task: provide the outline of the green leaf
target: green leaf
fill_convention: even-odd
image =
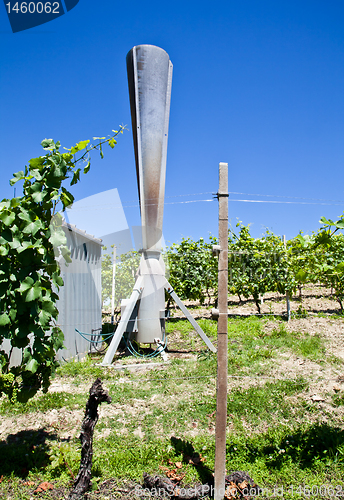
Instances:
[[[7,211],[2,211],[0,214],[0,219],[6,226],[10,226],[13,222],[15,219],[15,214],[14,212],[10,212],[6,210]]]
[[[30,277],[26,277],[22,282],[19,288],[19,289],[20,292],[24,292],[30,289],[34,284],[34,280]]]
[[[41,310],[39,313],[39,321],[42,326],[46,326],[49,322],[52,316],[53,315],[49,312],[44,310]]]
[[[319,221],[321,223],[327,225],[334,225],[334,222],[330,219],[326,219],[323,215]]]
[[[42,293],[40,284],[39,283],[35,283],[35,285],[31,288],[30,288],[26,294],[25,298],[25,302],[31,302],[36,300],[41,297],[41,293]]]
[[[73,155],[70,153],[64,153],[61,155],[64,160],[68,164],[72,163],[71,160],[73,159]]]
[[[74,200],[74,196],[64,188],[62,186],[61,201],[63,205],[63,209],[65,209],[67,207],[71,206]]]
[[[14,177],[10,180],[10,185],[12,186],[17,182],[25,178],[24,172],[23,171],[19,171],[19,172],[13,174]]]
[[[33,211],[29,211],[23,208],[21,208],[19,213],[18,216],[20,219],[25,221],[32,222],[35,218],[36,216],[34,212]]]
[[[85,148],[90,141],[88,140],[84,140],[86,141],[81,141],[78,143],[76,143],[76,146],[73,146],[70,151],[71,151],[71,155],[72,153],[73,155],[79,151],[80,151]]]
[[[33,358],[26,364],[25,368],[26,370],[31,372],[32,373],[36,373],[37,370],[39,366],[39,364],[36,359]]]
[[[34,168],[38,168],[42,166],[43,165],[45,161],[45,157],[41,157],[35,158],[30,159],[29,162],[30,167]]]
[[[300,269],[296,274],[295,276],[296,280],[302,283],[305,283],[307,280],[307,272],[302,269]]]
[[[10,204],[11,208],[15,208],[21,204],[22,200],[22,198],[20,197],[15,197],[17,198],[12,198],[10,202]]]
[[[22,241],[21,244],[16,247],[19,254],[24,251],[28,249],[29,248],[34,248],[35,246],[36,245],[32,245],[30,242],[26,241]],[[12,243],[11,247],[14,248],[14,246]]]
[[[71,182],[70,185],[74,185],[75,184],[79,181],[80,181],[80,173],[81,169],[79,167],[78,169],[74,171],[74,174]]]
[[[46,192],[37,192],[32,194],[32,198],[35,203],[39,203],[43,201],[47,194]]]
[[[41,222],[39,219],[26,225],[24,229],[22,229],[22,232],[25,234],[32,234],[33,236],[43,227]]]
[[[16,309],[12,308],[11,309],[9,313],[9,316],[12,322],[14,322],[15,319],[17,315],[17,313]]]
[[[63,256],[65,261],[67,264],[72,263],[72,260],[70,256],[70,250],[66,247],[62,247],[60,250]]]
[[[59,229],[60,230],[52,230],[52,233],[49,239],[53,246],[58,247],[61,245],[65,245],[67,240],[65,234],[63,230]]]
[[[51,300],[43,300],[42,303],[42,310],[46,311],[50,313],[51,313],[51,315],[55,314],[57,310],[55,305],[54,304]]]
[[[25,302],[30,302],[36,300],[41,297],[42,291],[40,282],[35,281],[30,277],[26,277],[21,284],[19,288],[20,293],[25,293],[26,291],[25,299],[24,297]]]
[[[52,277],[53,283],[56,286],[63,286],[64,284],[63,278],[56,273],[53,273]]]
[[[2,245],[0,245],[0,254],[1,256],[5,256],[8,255],[9,249]]]
[[[6,313],[4,313],[0,315],[0,326],[4,326],[11,323],[10,318]]]
[[[53,327],[51,337],[53,341],[53,347],[55,351],[59,350],[59,349],[63,348],[64,335],[61,329],[57,327]]]
[[[331,241],[329,240],[331,239],[329,235],[326,231],[321,231],[323,232],[320,232],[317,239],[320,244],[326,244]]]
[[[86,168],[85,166],[83,172],[84,174],[88,173],[89,169],[90,171],[90,162],[89,160],[86,166]]]
[[[49,158],[49,162],[51,165],[48,178],[54,182],[56,183],[56,181],[60,181],[64,178],[65,178],[66,171],[66,167],[63,165],[58,164],[54,162],[52,158]]]
[[[89,144],[90,140],[83,140],[85,141],[81,141],[75,145],[77,146],[79,151],[85,148]]]
[[[113,149],[115,145],[116,143],[117,145],[117,141],[113,138],[109,140],[109,146]]]
[[[11,204],[10,200],[2,200],[4,201],[0,202],[0,211],[4,209],[6,209],[10,208]]]
[[[52,150],[56,149],[56,146],[53,140],[54,139],[44,139],[41,143],[43,149],[52,151]]]
[[[27,364],[32,358],[32,354],[31,349],[32,348],[28,347],[24,349],[22,359],[24,364]]]

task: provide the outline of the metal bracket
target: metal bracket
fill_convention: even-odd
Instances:
[[[143,289],[143,277],[139,276],[136,282],[133,290],[120,321],[118,325],[108,349],[100,366],[106,366],[111,365],[119,344],[123,335],[126,330],[127,325],[136,304],[142,293]]]
[[[219,256],[219,255],[221,251],[221,246],[219,245],[213,245],[211,250],[214,257]]]
[[[218,193],[213,193],[213,197],[218,199],[222,197],[227,197],[227,198],[229,197],[229,193],[222,193],[216,192]]]
[[[186,307],[178,296],[174,291],[171,285],[166,280],[165,289],[171,296],[182,311],[188,320],[205,343],[210,350],[215,353],[217,350],[208,338],[187,309]]]

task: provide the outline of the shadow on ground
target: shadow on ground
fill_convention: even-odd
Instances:
[[[316,423],[306,429],[300,428],[285,434],[278,442],[272,437],[265,440],[260,447],[255,441],[248,439],[245,445],[247,461],[253,463],[258,459],[264,458],[269,468],[280,469],[286,464],[292,462],[302,469],[310,468],[317,463],[321,462],[325,465],[340,464],[344,466],[344,431],[337,427],[330,426],[326,423]],[[239,454],[232,445],[227,445],[227,461],[230,461],[230,457]]]
[[[184,463],[193,465],[196,469],[198,473],[200,481],[204,484],[208,483],[209,485],[213,484],[214,479],[213,476],[213,471],[204,465],[201,454],[196,451],[193,446],[189,441],[184,440],[175,437],[171,437],[171,443],[174,448],[177,455],[182,454]]]
[[[9,435],[6,440],[0,441],[0,467],[1,475],[6,476],[14,475],[23,478],[27,477],[28,473],[32,471],[37,471],[45,468],[49,462],[49,457],[48,453],[49,447],[49,442],[59,439],[55,433],[48,432],[43,428],[36,430],[27,430]]]

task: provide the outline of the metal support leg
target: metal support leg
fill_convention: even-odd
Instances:
[[[124,313],[120,321],[107,351],[101,365],[106,366],[110,365],[117,350],[119,344],[127,326],[127,325],[137,301],[140,297],[143,289],[143,279],[141,275],[136,282],[128,303],[126,306]]]
[[[171,296],[189,321],[196,331],[200,336],[210,350],[215,353],[216,349],[200,327],[185,306],[181,300],[178,296],[174,291],[171,285],[166,281],[165,288],[166,290]]]

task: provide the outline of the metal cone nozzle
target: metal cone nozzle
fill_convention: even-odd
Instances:
[[[150,45],[140,45],[132,48],[127,56],[127,68],[137,177],[141,214],[142,238],[142,257],[138,272],[142,279],[143,286],[137,316],[137,341],[144,343],[153,343],[156,338],[161,338],[164,331],[165,301],[165,271],[161,257],[165,181],[168,131],[172,75],[172,64],[167,53],[161,48]]]
[[[127,67],[132,123],[137,176],[141,213],[143,250],[161,251],[166,165],[168,131],[172,76],[172,64],[167,53],[161,48],[150,45],[140,45],[132,48],[127,56]]]

